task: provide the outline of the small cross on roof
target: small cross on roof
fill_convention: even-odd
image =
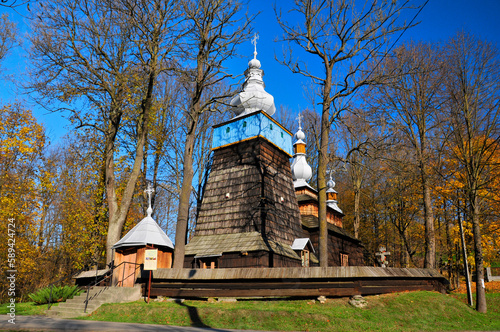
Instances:
[[[148,196],[148,210],[147,208],[148,215],[151,215],[152,211],[151,202],[151,197],[155,190],[154,189],[151,185],[151,183],[148,183],[147,189],[144,190],[144,191]]]
[[[255,32],[253,39],[252,38],[251,42],[254,46],[254,59],[256,59],[257,53],[256,47],[257,43],[258,38],[259,40],[259,35],[256,33]]]
[[[297,118],[299,126],[299,130],[300,130],[302,129],[301,124],[301,120],[303,119],[303,115],[301,115],[300,111],[299,114]]]

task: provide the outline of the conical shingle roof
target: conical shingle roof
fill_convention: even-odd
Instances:
[[[173,243],[152,217],[149,215],[142,220],[133,228],[121,239],[113,245],[112,249],[122,248],[122,247],[145,246],[149,244],[157,246],[169,247],[173,249],[174,247]]]

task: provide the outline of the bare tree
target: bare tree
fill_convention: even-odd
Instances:
[[[9,21],[7,13],[0,16],[0,26],[2,26],[2,29],[0,29],[0,61],[4,59],[8,52],[15,46],[16,40],[16,26],[13,22]]]
[[[317,176],[319,201],[320,239],[320,266],[328,266],[327,251],[326,192],[326,173],[329,151],[330,128],[337,118],[349,106],[348,98],[365,85],[377,82],[379,78],[375,75],[369,75],[363,69],[365,64],[384,53],[387,38],[399,31],[407,28],[406,24],[399,24],[397,20],[398,14],[408,6],[409,1],[398,2],[394,1],[366,1],[362,6],[355,6],[354,1],[346,0],[295,0],[292,12],[300,18],[299,24],[287,22],[282,13],[275,9],[278,21],[284,33],[283,39],[289,46],[283,59],[277,59],[294,73],[298,73],[308,78],[321,87],[319,95],[320,103],[321,122]],[[321,64],[316,68],[298,60],[293,52],[293,45],[306,52],[308,63]]]
[[[431,194],[431,157],[434,134],[439,123],[437,115],[441,102],[442,80],[441,59],[438,45],[430,44],[408,44],[397,48],[381,65],[379,71],[391,77],[383,84],[375,87],[370,98],[379,119],[383,119],[391,127],[393,131],[401,133],[405,143],[416,153],[416,166],[420,174],[425,230],[425,253],[424,268],[436,268],[436,247],[433,206]]]
[[[384,182],[384,189],[380,199],[383,203],[383,217],[394,226],[401,244],[400,255],[400,262],[402,267],[409,267],[411,262],[413,266],[417,266],[414,256],[418,249],[419,253],[424,246],[422,242],[415,239],[414,229],[421,225],[417,219],[421,213],[418,194],[420,190],[419,174],[414,167],[415,154],[412,148],[405,145],[394,145],[388,152],[384,161],[388,175]],[[395,134],[401,138],[403,134],[399,133]],[[394,259],[396,259],[396,253],[394,253]]]
[[[487,312],[484,283],[484,273],[481,222],[482,215],[481,204],[484,195],[481,191],[489,191],[488,185],[491,179],[488,175],[494,168],[498,169],[499,165],[494,162],[495,156],[498,152],[500,140],[500,70],[499,51],[491,44],[464,33],[460,33],[446,45],[446,80],[448,99],[446,107],[446,115],[448,119],[448,126],[445,130],[449,135],[450,151],[460,166],[455,175],[462,182],[467,202],[466,216],[472,224],[474,243],[474,248],[476,275],[476,309],[480,312]]]
[[[373,150],[375,141],[372,136],[372,131],[363,110],[357,110],[354,112],[345,112],[343,117],[339,119],[341,123],[340,130],[340,139],[345,151],[349,151],[345,160],[348,175],[354,196],[354,209],[353,228],[355,237],[359,239],[359,231],[361,219],[360,204],[361,206],[361,195],[370,157],[374,157],[370,150]]]
[[[31,1],[32,0],[0,0],[0,6],[6,7],[9,8],[15,8],[26,4],[29,11],[29,5]]]
[[[186,37],[186,59],[193,62],[193,67],[186,68],[182,73],[184,77],[189,98],[189,103],[185,113],[187,124],[186,136],[184,146],[182,183],[180,196],[176,230],[175,245],[174,268],[182,268],[184,263],[184,255],[189,214],[190,200],[192,192],[192,183],[194,175],[193,158],[197,129],[200,119],[200,115],[211,108],[214,104],[231,95],[231,91],[227,90],[219,94],[211,96],[207,94],[211,87],[215,86],[230,76],[223,67],[226,60],[236,55],[236,46],[249,37],[249,24],[252,19],[241,16],[242,6],[239,1],[207,0],[186,0],[182,2],[182,7],[189,31]]]
[[[136,1],[59,0],[44,3],[42,9],[34,23],[31,37],[34,67],[32,88],[42,95],[44,105],[56,105],[55,110],[67,112],[77,128],[89,126],[99,131],[104,137],[105,161],[105,180],[109,219],[106,249],[108,263],[112,260],[111,246],[118,241],[132,200],[137,180],[140,174],[152,105],[152,94],[159,74],[165,69],[170,51],[175,46],[178,35],[173,30],[178,20],[175,1],[147,0]],[[134,144],[133,167],[126,181],[126,186],[120,198],[117,194],[115,159],[119,152],[116,143],[122,132],[123,124],[130,120],[134,125],[134,137],[130,137]]]

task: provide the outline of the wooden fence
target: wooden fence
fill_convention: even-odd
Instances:
[[[340,297],[356,295],[367,295],[416,290],[424,290],[445,292],[449,282],[435,270],[427,269],[378,268],[372,267],[330,267],[326,268],[316,267],[305,268],[254,268],[238,269],[234,268],[222,269],[161,269],[154,271],[151,287],[151,296],[161,296],[185,298],[228,297],[244,298],[259,297],[314,297],[321,296]],[[144,277],[144,289],[147,290],[147,281]]]

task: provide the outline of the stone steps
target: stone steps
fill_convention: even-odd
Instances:
[[[114,303],[131,302],[139,300],[141,297],[141,288],[139,284],[135,287],[118,287],[96,286],[91,288],[88,295],[89,301],[87,307],[86,313],[84,313],[87,296],[87,292],[84,292],[78,296],[61,303],[57,306],[53,306],[50,310],[47,311],[47,315],[51,317],[68,318],[83,316],[88,315],[95,311],[104,303]]]

